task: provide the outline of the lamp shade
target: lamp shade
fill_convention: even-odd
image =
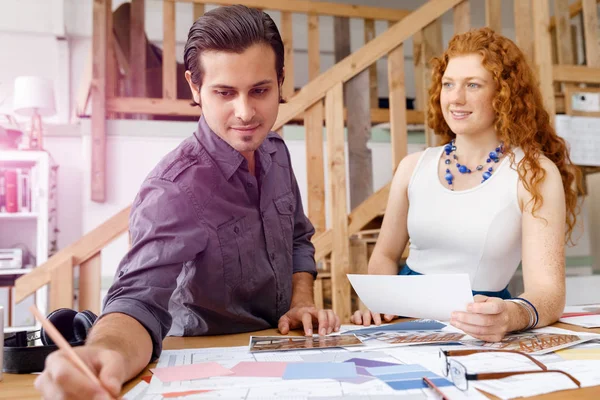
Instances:
[[[32,116],[36,110],[40,116],[50,116],[56,113],[53,85],[52,81],[41,77],[31,76],[16,77],[14,85],[13,108],[14,112],[20,115],[27,116]]]

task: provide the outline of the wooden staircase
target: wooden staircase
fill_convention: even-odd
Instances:
[[[281,105],[274,131],[293,121],[302,121],[305,128],[309,188],[307,212],[317,231],[313,239],[322,273],[317,283],[316,301],[331,305],[344,322],[348,321],[352,311],[351,290],[346,274],[352,271],[364,273],[377,233],[377,220],[381,219],[387,203],[389,183],[348,213],[344,128],[346,120],[344,85],[385,57],[388,68],[389,110],[371,109],[371,115],[384,115],[390,124],[392,172],[407,153],[407,123],[425,122],[429,58],[441,52],[441,17],[447,12],[454,12],[455,32],[467,31],[470,26],[469,2],[464,0],[431,0],[413,12],[300,0],[238,0],[248,6],[281,12],[281,33],[288,49],[291,45],[291,13],[306,13],[310,29],[308,47],[311,81],[297,92],[286,83],[288,102]],[[198,109],[190,107],[188,101],[176,99],[175,26],[175,2],[194,3],[195,16],[203,13],[205,4],[227,4],[226,0],[164,0],[163,85],[163,98],[123,97],[116,91],[115,62],[112,36],[110,0],[95,0],[94,5],[94,47],[90,80],[81,98],[92,102],[92,197],[101,202],[104,198],[103,165],[106,156],[105,137],[105,118],[119,112],[154,115],[197,116]],[[73,269],[79,266],[80,280],[79,308],[99,312],[101,250],[118,236],[127,232],[129,207],[16,281],[15,297],[19,301],[43,286],[50,284],[49,310],[73,306]],[[551,26],[555,26],[558,38],[566,37],[563,28],[549,20],[548,0],[522,0],[514,18],[521,18],[528,7],[532,29],[517,31],[517,43],[528,50],[540,72],[542,93],[550,110],[561,109],[564,96],[555,93],[553,84],[563,82],[600,83],[600,56],[588,49],[588,66],[552,64]],[[323,73],[318,74],[318,19],[320,15],[363,18],[367,21],[383,19],[391,22],[388,29]],[[406,110],[404,45],[412,38],[417,86],[417,110]],[[132,18],[138,20],[131,33],[132,41],[144,39],[143,23],[140,31],[140,0],[132,0]],[[567,2],[555,0],[562,15],[572,15]],[[129,73],[122,79],[132,79],[141,67],[130,63]],[[286,70],[288,77],[294,64],[290,54],[286,51]],[[327,165],[323,157],[323,122],[326,128]],[[498,16],[489,11],[487,25],[499,25]],[[487,0],[486,4],[491,10],[500,5],[500,0]],[[426,130],[427,144],[435,144],[433,133]],[[592,18],[588,0],[584,0],[586,18]],[[325,223],[326,206],[331,217],[329,227]],[[597,39],[586,29],[586,42]],[[78,106],[80,113],[85,115],[85,107]],[[329,285],[330,296],[323,295]],[[325,167],[328,179],[325,184]]]

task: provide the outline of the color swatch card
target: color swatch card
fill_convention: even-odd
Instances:
[[[149,370],[163,383],[179,381],[202,379],[217,376],[224,376],[234,374],[231,370],[225,368],[218,363],[214,362],[206,362],[208,363],[203,363],[182,365],[158,368],[156,368]]]
[[[353,379],[358,377],[355,364],[353,363],[289,363],[283,376],[283,380],[304,379]]]
[[[239,363],[232,368],[231,369],[235,375],[232,376],[247,377],[282,377],[287,367],[288,363],[284,362],[255,362],[245,361]]]
[[[359,346],[363,344],[361,340],[355,335],[347,335],[342,335],[323,336],[313,335],[312,337],[298,336],[251,336],[249,347],[250,352],[261,352],[284,351],[295,350],[320,349],[341,347],[354,346]]]
[[[423,377],[427,377],[438,387],[453,386],[453,383],[448,380],[417,364],[407,365],[386,366],[367,368],[367,371],[372,375],[383,381],[389,386],[395,390],[427,389],[428,387],[423,381]]]
[[[358,335],[387,331],[437,331],[446,327],[447,325],[438,321],[426,319],[417,319],[417,320],[401,322],[363,328],[352,329],[344,332],[346,334],[353,333]]]

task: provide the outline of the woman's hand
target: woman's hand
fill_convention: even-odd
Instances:
[[[453,326],[478,339],[490,342],[496,342],[501,341],[510,330],[511,312],[513,308],[509,307],[509,303],[499,298],[480,295],[474,295],[474,303],[469,304],[466,312],[457,311],[452,313],[450,324]]]
[[[381,315],[378,313],[373,313],[368,310],[362,311],[358,310],[351,316],[350,321],[353,323],[358,325],[369,326],[371,325],[371,320],[376,326],[381,325],[382,321]],[[392,321],[395,317],[394,315],[384,314],[382,319],[386,322]]]

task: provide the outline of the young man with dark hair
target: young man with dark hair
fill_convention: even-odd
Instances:
[[[132,246],[119,266],[115,280],[106,297],[102,316],[91,330],[86,345],[76,350],[111,393],[95,386],[59,350],[48,357],[45,370],[35,382],[45,398],[94,399],[109,395],[118,396],[122,383],[137,375],[151,360],[159,356],[163,339],[168,333],[177,336],[211,335],[253,331],[277,326],[284,335],[291,329],[303,327],[306,335],[312,335],[314,323],[321,335],[339,329],[339,318],[330,310],[316,310],[313,300],[313,282],[316,272],[313,247],[310,240],[315,231],[304,213],[288,150],[281,138],[271,130],[276,120],[284,74],[282,41],[275,25],[268,14],[242,6],[220,7],[198,19],[190,30],[185,50],[186,76],[195,101],[203,110],[196,132],[162,160],[146,178],[133,204],[130,219]]]

